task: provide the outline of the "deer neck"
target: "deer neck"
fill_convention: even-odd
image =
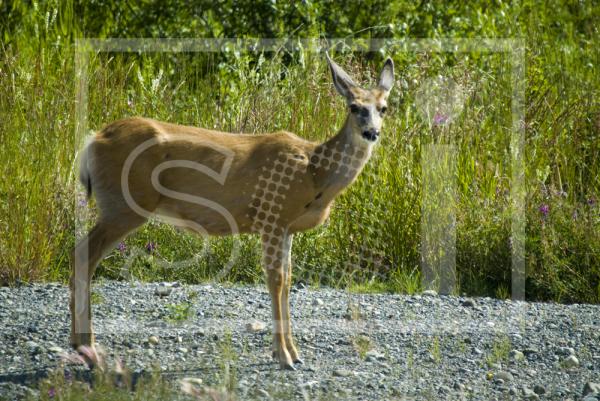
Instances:
[[[351,115],[348,115],[343,126],[336,135],[317,147],[311,160],[311,166],[315,180],[316,188],[321,192],[331,192],[333,197],[353,182],[360,173],[371,155],[373,143],[365,140],[360,136],[360,131]]]

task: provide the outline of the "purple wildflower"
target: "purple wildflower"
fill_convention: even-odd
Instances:
[[[87,204],[87,200],[83,198],[78,201],[78,205],[81,207],[85,207]]]
[[[50,398],[54,398],[56,395],[56,391],[54,387],[50,387],[48,390],[48,397]]]
[[[442,125],[448,122],[449,118],[447,115],[439,114],[441,113],[436,113],[434,116],[433,121],[434,125]]]
[[[124,242],[120,242],[117,248],[121,254],[124,254],[126,252],[127,248],[125,243]]]
[[[151,241],[147,243],[145,247],[148,253],[153,253],[156,249],[157,246],[155,242]]]
[[[544,216],[542,217],[547,217],[547,216],[549,213],[550,209],[549,205],[545,204],[542,204],[539,208],[540,213]]]
[[[588,199],[587,198],[587,203],[590,207],[591,206],[595,205],[596,202],[594,198],[593,197]]]

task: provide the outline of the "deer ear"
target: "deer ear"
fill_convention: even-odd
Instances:
[[[329,67],[331,71],[334,85],[337,91],[348,100],[352,100],[354,96],[353,95],[351,89],[357,86],[347,73],[337,64],[331,59],[326,51],[326,55]]]
[[[388,58],[385,62],[384,66],[380,75],[378,86],[387,92],[389,92],[393,86],[394,80],[394,67],[392,59]]]

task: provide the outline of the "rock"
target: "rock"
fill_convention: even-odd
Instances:
[[[157,295],[161,297],[165,297],[169,295],[172,291],[172,287],[170,286],[164,285],[160,284],[162,285],[157,286],[155,290],[155,295]]]
[[[154,355],[154,350],[151,348],[147,350],[147,355],[152,356]]]
[[[539,400],[539,395],[537,394],[532,390],[530,388],[524,387],[523,390],[523,395],[525,400]]]
[[[434,297],[438,296],[438,293],[434,290],[426,290],[422,292],[422,296],[430,297]]]
[[[352,372],[348,370],[344,369],[336,369],[335,371],[334,369],[333,375],[339,377],[348,377],[352,375]]]
[[[474,301],[475,300],[470,299],[466,299],[461,302],[461,304],[462,306],[467,307],[475,307],[476,305]]]
[[[528,357],[532,355],[540,353],[538,352],[540,351],[536,348],[530,347],[523,349],[523,354]]]
[[[48,349],[49,352],[58,354],[63,353],[65,352],[63,348],[57,346],[53,346]]]
[[[179,352],[183,354],[184,354],[188,353],[188,349],[184,347],[181,347],[177,349],[178,351]]]
[[[533,390],[536,394],[541,395],[546,393],[546,390],[544,386],[538,384],[534,386]]]
[[[367,361],[375,361],[377,360],[382,361],[386,360],[386,355],[376,350],[371,350],[367,352],[366,351],[365,358]]]
[[[517,393],[517,388],[515,387],[509,387],[509,391],[508,389],[509,394],[515,396],[513,395],[517,395],[518,391]]]
[[[518,361],[525,359],[523,358],[525,357],[523,352],[516,350],[511,350],[509,353],[509,357],[513,360]]]
[[[153,335],[154,336],[150,336],[148,339],[149,344],[156,345],[159,343],[159,339],[158,337]]]
[[[582,391],[582,396],[584,397],[588,395],[600,395],[600,385],[599,383],[591,382],[586,382]]]
[[[564,367],[568,369],[578,367],[579,365],[579,360],[573,355],[571,355],[565,359],[562,363]]]
[[[502,382],[508,382],[513,381],[514,377],[513,377],[512,373],[505,371],[500,371],[493,377],[496,379],[500,379],[504,381]]]
[[[299,290],[302,290],[308,288],[308,284],[304,281],[298,281],[294,287],[295,288]]]
[[[259,321],[255,321],[247,323],[245,327],[247,332],[254,333],[261,332],[265,330],[267,325],[263,322]]]
[[[30,352],[35,355],[36,354],[40,353],[41,350],[39,344],[33,341],[27,341],[25,344],[29,351]]]
[[[323,300],[319,298],[315,298],[312,303],[314,307],[315,306],[321,306],[325,303],[324,302]]]
[[[451,388],[445,385],[440,385],[438,388],[438,392],[442,394],[447,394],[451,393]]]
[[[575,355],[575,351],[573,348],[569,347],[561,347],[555,352],[558,354],[564,356]]]
[[[203,381],[201,378],[193,377],[186,377],[180,380],[183,382],[185,382],[196,385],[200,385],[204,382]]]
[[[461,383],[459,382],[455,382],[453,386],[454,390],[460,391],[461,392],[465,390],[465,386]]]

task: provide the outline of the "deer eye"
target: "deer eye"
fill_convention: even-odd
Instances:
[[[358,114],[360,110],[360,108],[359,106],[355,104],[351,104],[350,107],[350,109],[351,113],[356,114]]]
[[[387,112],[387,108],[388,107],[384,106],[379,109],[379,110],[381,114],[385,114]]]

